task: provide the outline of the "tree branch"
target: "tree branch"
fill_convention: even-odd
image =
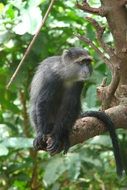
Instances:
[[[98,87],[97,88],[97,94],[99,98],[99,99],[102,103],[101,108],[102,106],[102,110],[103,110],[107,109],[112,106],[112,103],[116,105],[119,103],[115,96],[114,95],[116,91],[116,90],[118,87],[120,80],[120,69],[119,67],[115,67],[114,70],[114,72],[112,74],[112,78],[111,82],[107,87],[106,84],[106,78],[103,79],[105,80],[103,80],[101,85]]]
[[[111,60],[114,55],[115,57],[115,54],[112,48],[111,48],[105,43],[103,38],[103,34],[105,30],[105,28],[104,27],[100,27],[102,26],[94,19],[90,17],[86,17],[85,19],[87,19],[94,27],[96,29],[96,33],[97,39],[99,42],[105,53],[107,53],[110,57]],[[112,66],[111,64],[110,66]],[[111,61],[112,63],[112,60]]]
[[[100,121],[94,118],[88,117],[83,118],[78,120],[77,121],[74,127],[71,135],[70,136],[71,146],[76,145],[74,144],[82,143],[86,140],[87,140],[95,136],[100,135],[107,131],[106,126]],[[111,118],[112,120],[115,124],[116,128],[122,128],[127,129],[127,107],[122,105],[121,105],[109,109],[105,111]]]
[[[118,67],[116,67],[114,72],[112,76],[112,80],[109,86],[108,87],[108,93],[109,91],[108,96],[110,97],[114,96],[114,94],[119,84],[120,78],[120,68]]]
[[[106,8],[102,7],[96,8],[90,7],[90,5],[88,3],[84,1],[84,3],[82,5],[77,2],[76,4],[77,8],[78,8],[84,11],[89,13],[98,15],[103,16],[105,16],[106,15],[108,10]]]

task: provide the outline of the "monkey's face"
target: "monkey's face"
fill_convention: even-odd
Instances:
[[[88,79],[92,73],[92,68],[91,59],[84,59],[79,62],[73,64],[76,64],[77,69],[78,69],[76,73],[77,73],[77,78],[76,76],[78,82],[79,81],[84,81]]]
[[[74,63],[75,65],[75,71],[76,81],[83,81],[87,80],[90,76],[92,72],[92,68],[91,59],[90,58],[88,59],[84,58],[84,59],[78,62]]]
[[[71,48],[71,49],[64,52],[62,58],[63,58],[64,68],[65,70],[64,75],[64,79],[66,79],[66,81],[73,82],[79,81],[83,81],[87,80],[90,76],[92,72],[92,65],[91,63],[92,59],[89,55],[87,51],[87,50],[80,48]]]
[[[91,59],[84,59],[79,62],[76,62],[68,64],[68,66],[65,66],[64,78],[66,82],[70,84],[78,81],[83,81],[88,80],[92,72],[92,68]]]

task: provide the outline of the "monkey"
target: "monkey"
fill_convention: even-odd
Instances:
[[[84,86],[84,82],[88,80],[91,75],[93,70],[91,62],[93,61],[87,50],[82,48],[77,47],[73,47],[68,50],[63,51],[62,55],[49,57],[42,61],[38,67],[31,83],[30,96],[30,119],[31,123],[35,128],[38,136],[34,139],[33,144],[35,150],[46,150],[53,155],[62,151],[67,152],[70,146],[69,136],[73,126],[77,118],[82,117],[94,117],[102,121],[105,125],[109,131],[112,141],[117,170],[118,175],[122,175],[123,170],[122,161],[120,150],[116,133],[115,132],[115,126],[110,117],[104,112],[98,111],[94,111],[86,112],[80,115],[81,111],[81,96],[82,90]]]

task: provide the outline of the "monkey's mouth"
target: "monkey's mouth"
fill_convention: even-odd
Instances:
[[[89,80],[90,76],[91,76],[92,72],[83,72],[81,76],[80,75],[80,80],[83,81]]]
[[[79,81],[83,81],[81,82],[85,81],[88,81],[90,77],[90,76],[85,77],[87,76],[83,77],[80,77]]]

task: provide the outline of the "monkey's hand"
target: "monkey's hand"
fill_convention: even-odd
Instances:
[[[70,136],[66,134],[66,137],[64,134],[61,138],[61,135],[59,138],[58,134],[56,135],[52,135],[52,136],[48,138],[47,143],[47,151],[52,155],[54,155],[61,152],[63,149],[65,155],[66,152],[67,153],[68,150],[70,146],[69,137]]]
[[[33,146],[36,151],[39,150],[45,150],[46,152],[47,143],[46,142],[46,138],[45,141],[43,135],[39,134],[34,140],[33,142]]]

